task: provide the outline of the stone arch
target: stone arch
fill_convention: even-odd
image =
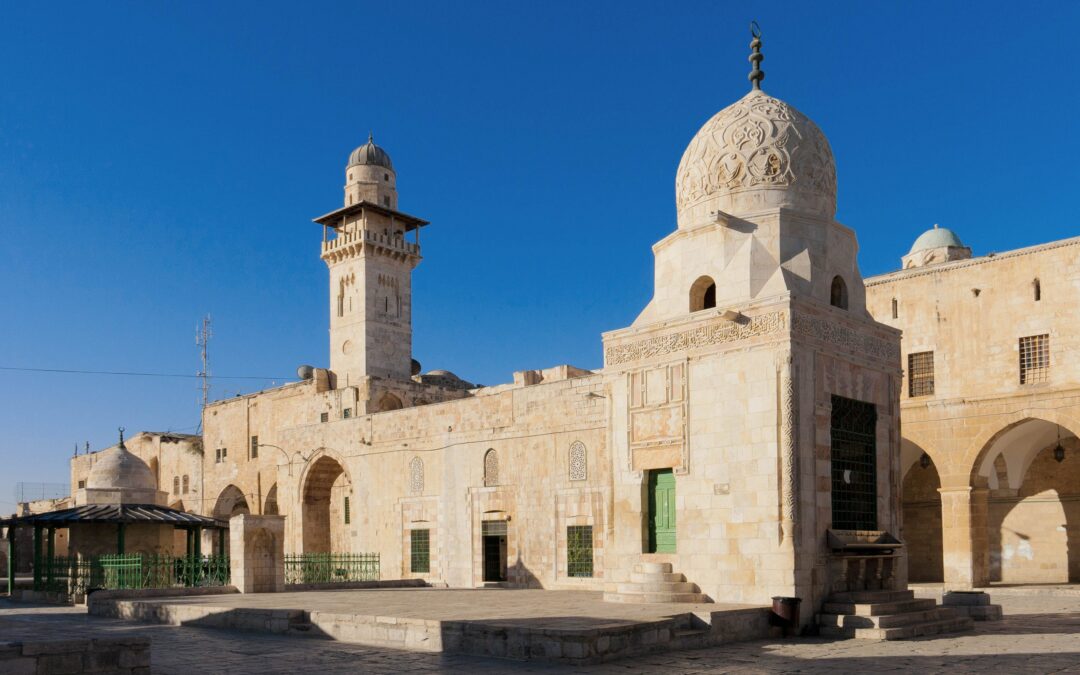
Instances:
[[[1036,420],[1053,423],[1062,428],[1062,434],[1075,435],[1080,431],[1080,419],[1064,414],[1060,410],[1032,408],[1018,411],[1001,420],[1001,426],[984,432],[973,439],[967,454],[957,463],[969,473],[968,485],[978,487],[981,483],[978,478],[984,467],[987,457],[999,453],[1003,437],[1026,422]],[[991,456],[990,463],[995,460]]]
[[[499,465],[497,453],[494,449],[488,449],[484,455],[483,470],[484,486],[496,486],[499,482]]]
[[[689,294],[689,311],[694,312],[716,307],[716,285],[713,279],[708,276],[701,276],[692,284]]]
[[[995,582],[1014,583],[1065,583],[1080,580],[1080,441],[1074,431],[1062,422],[1069,422],[1055,411],[1031,411],[1037,414],[1012,420],[987,437],[971,465],[970,484],[987,494],[985,546],[988,579]],[[1060,442],[1065,454],[1062,462],[1057,461],[1053,452]]]
[[[901,533],[908,555],[909,580],[913,582],[939,582],[944,581],[942,505],[940,492],[941,480],[937,467],[930,454],[907,439],[902,439],[901,457],[903,528]],[[908,461],[911,454],[915,455],[914,460]]]
[[[275,482],[270,488],[264,501],[263,515],[280,515],[279,511],[278,496],[278,487]]]
[[[249,514],[250,510],[244,493],[234,484],[229,484],[220,492],[215,504],[213,511],[214,517],[219,519],[226,520],[236,515]]]
[[[377,407],[377,412],[382,412],[396,410],[403,408],[403,404],[400,398],[391,393],[387,392],[380,397]]]
[[[831,283],[830,292],[830,305],[844,310],[848,309],[848,292],[846,283],[841,275],[835,275]]]
[[[350,548],[347,536],[350,526],[345,523],[346,516],[345,500],[352,497],[352,483],[342,460],[323,449],[308,462],[301,480],[302,490],[302,517],[303,549],[304,553],[348,553]]]

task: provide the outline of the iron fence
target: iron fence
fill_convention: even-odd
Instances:
[[[204,556],[200,558],[159,554],[114,554],[95,557],[55,557],[44,560],[42,580],[46,590],[76,595],[96,589],[156,589],[190,587],[226,586],[230,583],[229,559],[225,556]]]
[[[335,583],[380,580],[380,557],[378,553],[344,554],[336,553],[285,554],[285,583],[289,585],[294,584]]]

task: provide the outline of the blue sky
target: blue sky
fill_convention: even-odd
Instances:
[[[315,217],[340,206],[345,158],[372,130],[396,163],[401,209],[433,221],[423,234],[424,260],[414,276],[414,352],[426,369],[445,368],[486,385],[509,381],[512,371],[564,363],[600,367],[600,332],[628,325],[652,294],[651,245],[674,229],[673,179],[681,153],[701,123],[747,91],[748,21],[756,17],[764,30],[764,88],[810,115],[829,137],[838,164],[839,220],[858,231],[864,276],[893,270],[915,236],[935,223],[955,229],[979,255],[1079,234],[1074,187],[1080,182],[1076,28],[1080,23],[1078,3],[710,2],[387,3],[149,2],[0,4],[0,295],[5,330],[0,331],[0,366],[194,374],[199,366],[193,333],[200,315],[213,314],[212,370],[220,375],[292,378],[298,363],[327,364],[328,299]],[[198,388],[195,380],[0,372],[0,513],[10,510],[15,481],[64,481],[75,442],[101,447],[115,441],[115,428],[193,431],[198,423]],[[212,388],[215,398],[259,388],[270,382],[222,379]]]

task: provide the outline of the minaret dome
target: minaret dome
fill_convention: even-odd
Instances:
[[[369,134],[368,142],[354,149],[349,157],[346,169],[346,179],[344,205],[348,206],[362,201],[375,204],[382,207],[397,210],[396,174],[389,154],[381,147],[374,143],[373,135]]]

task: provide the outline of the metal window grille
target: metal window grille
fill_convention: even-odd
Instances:
[[[184,475],[182,481],[182,494],[188,494],[189,490],[190,480],[188,475]]]
[[[482,521],[482,536],[506,536],[508,530],[506,521],[502,520],[490,520],[488,521]]]
[[[1049,341],[1049,334],[1024,337],[1019,338],[1019,372],[1021,384],[1030,384],[1048,381],[1049,375],[1050,362]]]
[[[251,436],[251,441],[250,458],[255,460],[258,456],[258,449],[259,443],[258,436]]]
[[[832,528],[844,530],[877,530],[876,449],[876,410],[873,404],[832,395],[831,442],[832,507]]]
[[[181,487],[180,477],[174,477],[173,486],[173,495],[179,495]]]
[[[908,365],[909,397],[934,395],[934,351],[927,352],[913,353],[908,355]]]
[[[416,574],[428,574],[430,571],[430,533],[429,529],[415,529],[410,531],[410,572]]]
[[[350,499],[347,495],[344,498],[343,512],[344,510],[344,524],[348,525],[351,523],[350,504]]]
[[[593,577],[593,527],[589,526],[567,526],[567,573],[569,577]]]
[[[328,422],[329,416],[328,412],[324,412],[320,414],[320,422],[323,423]]]
[[[343,417],[344,419],[348,419],[352,417],[352,409],[350,408],[345,408],[343,411]]]

